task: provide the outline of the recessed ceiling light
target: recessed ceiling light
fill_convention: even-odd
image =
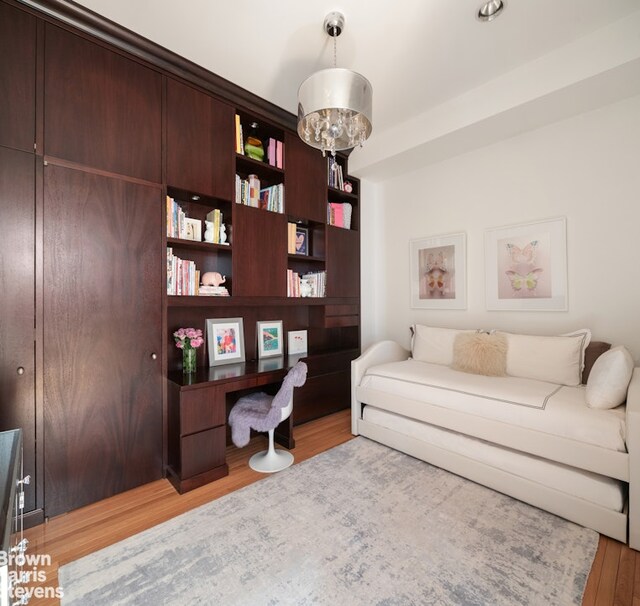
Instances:
[[[505,5],[503,0],[491,0],[480,7],[476,15],[478,20],[486,22],[490,21],[496,18],[501,14],[503,10]]]

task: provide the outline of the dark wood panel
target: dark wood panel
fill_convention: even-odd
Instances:
[[[214,427],[225,423],[226,406],[224,390],[213,387],[207,387],[197,390],[186,391],[181,394],[181,417],[180,432],[182,436]]]
[[[323,158],[320,152],[304,143],[296,134],[286,132],[285,141],[285,210],[288,215],[298,218],[325,223],[327,215],[327,179],[326,158]]]
[[[161,477],[162,471],[161,293],[163,264],[162,229],[163,200],[159,189],[51,165],[45,168],[44,229],[44,351],[45,511],[50,517]]]
[[[0,96],[0,144],[29,152],[34,152],[35,131],[36,33],[36,18],[22,11],[0,2],[0,81],[3,92]]]
[[[234,109],[229,105],[218,101],[206,94],[172,79],[167,79],[167,183],[173,187],[230,200],[234,191],[233,168],[235,154]]]
[[[238,245],[234,247],[233,258],[233,291],[235,296],[286,297],[287,263],[287,231],[285,215],[239,205],[234,208],[233,241]]]
[[[31,476],[33,484],[25,493],[25,506],[27,511],[34,510],[36,502],[36,483],[39,479],[36,470],[35,368],[34,331],[34,304],[35,176],[35,155],[0,147],[0,223],[3,229],[2,254],[0,265],[0,372],[0,430],[23,429],[24,471]],[[24,374],[17,374],[20,367]]]
[[[184,479],[212,470],[225,464],[225,452],[226,448],[225,439],[225,425],[214,428],[181,438],[181,449],[182,453],[181,462],[181,477]]]
[[[305,385],[295,390],[292,416],[294,425],[298,425],[320,417],[350,407],[350,370],[316,377],[308,378]]]
[[[161,182],[161,78],[160,74],[118,54],[47,23],[45,34],[45,148],[46,154],[104,170],[156,182]]]
[[[335,227],[327,226],[327,251],[326,255],[327,281],[327,296],[332,297],[360,297],[360,243],[359,232]]]

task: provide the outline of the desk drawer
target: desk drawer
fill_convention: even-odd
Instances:
[[[181,436],[188,435],[200,431],[225,424],[225,401],[224,394],[219,388],[211,387],[199,389],[186,391],[181,393],[180,404]]]
[[[184,479],[210,470],[225,464],[225,425],[221,426],[181,438],[181,477]]]

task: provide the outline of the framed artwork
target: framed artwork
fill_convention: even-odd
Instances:
[[[295,253],[301,255],[308,255],[309,230],[307,228],[296,226]]]
[[[466,233],[461,233],[429,237],[410,241],[411,301],[411,308],[440,309],[466,309]]]
[[[206,319],[209,360],[209,365],[214,366],[245,361],[245,355],[243,321],[242,317],[236,318]]]
[[[288,331],[288,354],[291,355],[299,354],[307,352],[307,330],[301,330],[297,331]]]
[[[488,310],[512,310],[567,311],[567,262],[566,217],[557,218],[485,230],[485,264],[486,306]]]
[[[198,241],[202,241],[202,223],[200,220],[189,218],[185,218],[185,239],[189,240]]]
[[[258,358],[283,355],[283,344],[282,340],[283,332],[283,325],[282,321],[259,321],[257,324],[258,346]]]

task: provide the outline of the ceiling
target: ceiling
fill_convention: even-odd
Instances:
[[[465,93],[592,33],[639,10],[640,2],[635,0],[507,0],[504,13],[496,20],[484,24],[475,18],[481,0],[405,0],[393,3],[374,0],[278,0],[271,2],[252,0],[214,1],[205,0],[81,0],[81,4],[293,113],[297,112],[297,87],[313,71],[333,65],[333,43],[323,30],[324,16],[335,9],[345,14],[345,28],[337,43],[337,65],[359,71],[371,81],[374,93],[373,138],[405,121],[444,104]]]

